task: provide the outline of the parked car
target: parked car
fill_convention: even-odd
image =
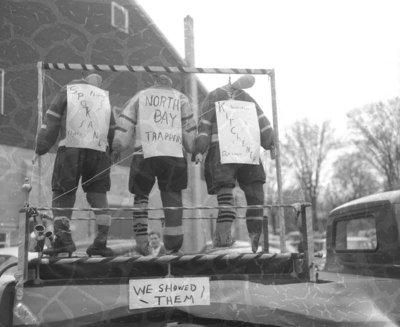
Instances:
[[[12,281],[15,279],[14,275],[17,270],[18,256],[18,246],[14,246],[10,247],[0,248],[0,285],[5,282]],[[28,260],[32,259],[37,258],[38,254],[34,252],[28,252]]]
[[[13,247],[8,247],[0,248],[0,257],[5,257],[9,256],[10,257],[14,257],[16,260],[18,257],[18,246],[11,246]],[[35,252],[28,252],[28,258],[29,260],[35,258],[37,258],[38,254]]]
[[[229,247],[214,247],[211,241],[207,242],[207,243],[200,252],[204,254],[225,254],[230,253],[234,254],[243,253],[252,253],[251,245],[249,241],[237,240]],[[279,240],[273,238],[269,240],[269,253],[281,253]],[[286,247],[288,252],[298,252],[297,249],[287,242]],[[263,252],[263,248],[261,243],[258,248],[257,252]]]
[[[277,253],[281,253],[280,246],[280,241],[279,236],[278,238],[270,239],[269,240],[270,251],[271,253],[275,253],[271,251],[271,247],[273,249],[278,249],[278,252],[275,252]],[[297,246],[293,245],[293,243],[289,241],[286,241],[286,248],[287,252],[293,253],[297,253],[299,252]]]
[[[314,241],[314,262],[318,270],[322,270],[325,266],[326,258],[326,238],[315,238]]]
[[[287,241],[298,244],[302,239],[302,236],[300,231],[293,231],[288,233],[287,232],[286,237]]]
[[[315,238],[314,241],[314,252],[316,256],[325,257],[326,257],[326,239],[324,238]]]
[[[207,242],[206,244],[199,253],[204,254],[212,254],[214,255],[225,254],[232,253],[230,254],[245,253],[252,253],[251,246],[250,242],[247,241],[237,240],[229,247],[214,247],[212,241]],[[257,252],[262,251],[261,245]]]
[[[130,239],[108,239],[107,242],[107,247],[111,248],[113,251],[115,255],[122,256],[131,256],[135,254],[136,254],[136,243],[134,240]],[[74,253],[75,255],[80,256],[87,256],[86,251],[87,247],[92,243],[88,241],[86,242],[77,242],[76,245],[77,249]]]

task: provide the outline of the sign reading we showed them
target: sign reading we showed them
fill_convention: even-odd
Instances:
[[[181,111],[180,97],[179,93],[173,90],[150,89],[143,92],[139,100],[139,117],[140,121],[139,128],[139,134],[142,142],[144,158],[158,156],[162,156],[183,157],[182,146]]]
[[[86,148],[105,152],[108,145],[107,137],[110,123],[111,109],[108,92],[92,85],[84,84],[67,85],[67,104],[66,137],[65,144],[67,147]]]
[[[164,307],[180,306],[210,305],[210,286],[209,277],[190,277],[188,278],[170,278],[129,280],[129,309]]]
[[[234,100],[228,100],[224,101],[219,101],[215,103],[218,129],[220,152],[221,163],[258,164],[260,153],[260,132],[255,104],[251,102]]]

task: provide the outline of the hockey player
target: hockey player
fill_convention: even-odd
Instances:
[[[140,92],[127,102],[119,119],[113,144],[113,151],[121,151],[127,148],[131,140],[134,139],[134,153],[130,167],[129,190],[134,196],[134,207],[144,209],[133,213],[134,222],[133,227],[138,252],[146,256],[148,225],[148,207],[149,195],[157,178],[163,207],[182,207],[182,196],[181,191],[187,187],[187,164],[185,152],[192,152],[196,128],[191,106],[187,97],[180,92],[172,88],[172,81],[167,75],[159,75],[153,86]],[[183,242],[182,209],[172,210],[165,210],[165,225],[163,231],[163,241],[167,254],[179,254]]]
[[[114,134],[115,122],[110,104],[108,92],[100,88],[102,81],[101,75],[91,74],[85,78],[73,81],[63,87],[53,100],[45,115],[45,121],[40,130],[37,139],[36,155],[44,155],[59,139],[52,179],[52,189],[53,193],[52,208],[73,208],[76,198],[76,192],[80,178],[88,203],[95,208],[108,208],[106,192],[110,190],[110,147]],[[71,209],[59,210],[53,209],[55,237],[52,248],[44,252],[53,256],[63,252],[72,253],[77,249],[71,237],[70,222],[72,214]],[[94,241],[87,249],[87,255],[113,256],[112,250],[106,246],[111,221],[111,217],[106,211],[95,211],[97,231]]]
[[[257,153],[261,146],[265,149],[271,149],[273,145],[273,130],[270,123],[257,103],[243,88],[251,87],[254,83],[254,77],[250,75],[245,75],[235,83],[226,85],[210,92],[202,104],[200,111],[200,118],[194,153],[199,161],[203,154],[207,152],[205,163],[205,177],[209,194],[216,194],[219,206],[234,206],[233,189],[237,182],[243,191],[248,205],[263,205],[264,199],[263,185],[266,177],[263,167]],[[237,211],[233,208],[225,208],[219,210],[213,243],[214,247],[223,247],[232,245],[231,226]],[[252,247],[253,253],[257,251],[262,228],[263,208],[251,208],[246,211],[246,223]],[[239,111],[245,114],[246,119],[242,119],[236,116]],[[249,141],[244,135],[253,133],[253,141]],[[219,129],[228,128],[225,135],[219,134]],[[253,126],[250,118],[253,118]],[[225,127],[221,125],[225,122]]]

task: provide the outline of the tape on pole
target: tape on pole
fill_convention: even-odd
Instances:
[[[248,74],[269,75],[273,73],[273,69],[263,69],[241,68],[202,68],[179,66],[146,66],[124,65],[98,65],[90,64],[68,63],[43,63],[43,68],[49,70],[68,70],[101,71],[128,72],[140,72],[163,73],[191,73],[214,74]]]

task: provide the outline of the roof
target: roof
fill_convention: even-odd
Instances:
[[[5,0],[0,2],[0,17],[5,23],[0,44],[0,63],[5,72],[4,103],[5,114],[0,116],[0,143],[23,148],[34,149],[38,114],[37,88],[38,82],[37,62],[54,63],[70,63],[104,65],[165,66],[186,66],[185,61],[167,39],[150,17],[135,0],[119,0],[118,4],[129,12],[129,33],[125,34],[111,25],[111,2],[107,0],[87,0],[50,2],[46,0],[33,0],[25,2],[23,7],[19,2]],[[111,104],[116,112],[121,109],[126,101],[138,91],[145,88],[153,83],[152,73],[127,73],[102,71],[98,73],[103,77],[103,87],[109,91]],[[81,77],[83,71],[63,70],[44,70],[43,111],[45,111],[61,85]],[[188,90],[184,74],[173,73],[174,87],[184,93]],[[197,84],[200,102],[207,92],[199,80]]]
[[[185,61],[180,55],[175,48],[167,38],[165,35],[161,30],[154,22],[141,5],[135,0],[130,0],[130,2],[129,2],[132,6],[147,23],[147,24],[153,31],[159,39],[162,42],[175,58],[177,60],[178,64],[185,65],[187,65]]]
[[[382,204],[383,202],[390,203],[400,203],[400,190],[396,190],[394,191],[393,191],[378,193],[366,196],[346,203],[338,207],[337,207],[330,212],[330,214],[338,213],[343,209],[347,209],[351,207],[357,207],[368,204],[373,205]]]

